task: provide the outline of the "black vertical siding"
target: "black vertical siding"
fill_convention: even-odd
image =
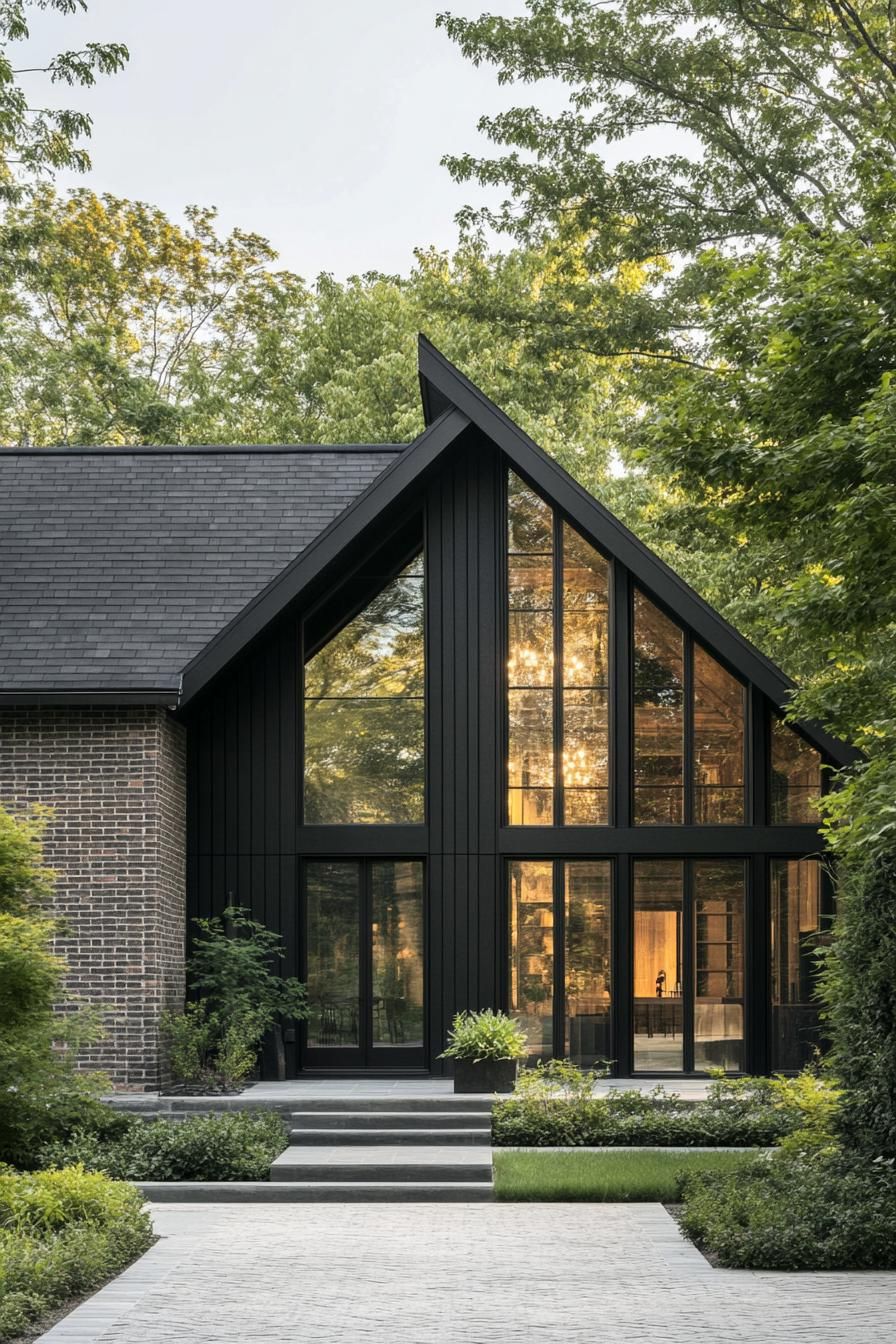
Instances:
[[[501,716],[498,669],[500,657],[501,471],[499,456],[487,441],[473,438],[453,458],[449,468],[430,484],[426,502],[426,555],[427,563],[429,847],[428,915],[430,957],[428,1025],[430,1065],[436,1070],[452,1014],[460,1008],[498,1006],[500,999],[500,911],[503,907],[499,859]]]

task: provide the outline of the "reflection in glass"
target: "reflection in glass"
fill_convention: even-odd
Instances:
[[[700,646],[694,644],[694,819],[696,823],[719,824],[743,824],[745,818],[744,757],[745,687]]]
[[[634,866],[634,1066],[636,1071],[679,1071],[683,1069],[682,981],[683,977],[682,942],[684,887],[684,867],[680,861],[639,861]]]
[[[772,990],[772,1067],[777,1070],[797,1071],[809,1062],[818,1043],[819,1009],[813,994],[817,969],[816,957],[821,931],[821,868],[818,859],[796,860],[775,860],[771,861],[771,968]]]
[[[611,864],[607,861],[568,862],[564,865],[566,1002],[564,1011],[566,1055],[584,1067],[592,1067],[596,1061],[610,1059],[612,1052],[610,1028],[611,988]]]
[[[310,1047],[357,1047],[359,1043],[359,975],[360,869],[356,863],[313,862],[307,865],[307,980],[308,1001],[307,1042]]]
[[[683,703],[684,653],[683,632],[641,593],[636,591],[634,605],[634,820],[639,823],[682,823],[684,816],[683,732],[684,728]]]
[[[394,862],[377,861],[371,864],[372,1005],[374,1046],[423,1046],[423,961],[422,864],[414,861]]]
[[[424,584],[422,559],[417,559],[386,587],[307,662],[305,669],[305,743],[304,818],[307,823],[415,823],[424,821]]]
[[[771,731],[771,822],[778,824],[818,823],[818,811],[814,801],[822,792],[821,755],[792,729],[774,716]]]
[[[531,1058],[550,1059],[553,1051],[554,922],[553,889],[553,865],[549,862],[512,862],[509,869],[510,894],[509,1012],[520,1020],[528,1036]]]
[[[508,479],[508,567],[509,589],[508,644],[508,821],[512,825],[553,824],[554,796],[553,707],[554,663],[553,564],[553,521],[551,509],[511,472]]]
[[[696,861],[693,866],[695,999],[694,1014],[694,1068],[699,1071],[721,1068],[729,1072],[742,1071],[744,1066],[744,1021],[743,1017],[744,973],[744,907],[745,873],[741,860]]]
[[[606,824],[609,818],[608,713],[609,645],[608,562],[565,522],[563,526],[563,786],[564,790],[563,819],[566,824]]]

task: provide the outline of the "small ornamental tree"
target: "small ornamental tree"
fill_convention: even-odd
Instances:
[[[232,1086],[244,1080],[252,1070],[266,1032],[274,1031],[280,1061],[282,1057],[282,1028],[285,1022],[307,1018],[306,989],[297,979],[279,976],[275,967],[285,954],[282,939],[239,907],[228,907],[220,917],[193,920],[198,932],[188,966],[188,982],[197,999],[187,1004],[183,1014],[164,1014],[161,1028],[168,1045],[170,1067],[179,1082],[214,1088]]]
[[[45,903],[51,891],[54,874],[43,863],[41,838],[48,814],[38,809],[19,819],[0,809],[0,1161],[27,1167],[41,1144],[64,1136],[98,1115],[97,1093],[101,1079],[73,1072],[79,1047],[99,1035],[96,1015],[82,1008],[62,1014],[54,1010],[63,997],[65,962],[51,951],[57,923],[45,913]]]

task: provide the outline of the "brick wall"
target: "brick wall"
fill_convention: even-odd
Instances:
[[[182,1002],[184,973],[185,887],[185,732],[164,708],[151,707],[20,707],[0,709],[0,804],[14,811],[37,801],[55,809],[44,843],[47,862],[58,871],[55,903],[68,928],[57,947],[70,966],[68,984],[75,994],[103,1006],[108,1036],[83,1054],[84,1066],[106,1069],[120,1088],[155,1091],[161,1082],[157,1023],[162,1009]]]

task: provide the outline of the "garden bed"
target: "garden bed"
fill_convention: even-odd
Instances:
[[[28,1174],[0,1172],[0,1341],[17,1339],[42,1330],[59,1311],[117,1274],[149,1248],[155,1239],[141,1194],[132,1186],[77,1168]]]

